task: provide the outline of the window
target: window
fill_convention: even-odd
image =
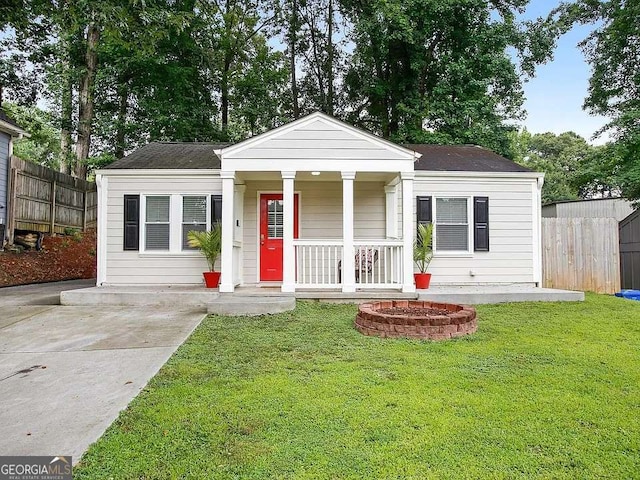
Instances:
[[[194,250],[194,248],[188,245],[187,236],[189,231],[207,231],[207,196],[184,196],[182,200],[182,250]]]
[[[273,239],[279,239],[283,238],[283,200],[268,200],[267,208],[268,214],[268,238]]]
[[[436,198],[435,213],[435,247],[437,251],[469,251],[469,245],[468,198]]]
[[[169,250],[170,242],[170,196],[146,196],[145,227],[145,250]]]

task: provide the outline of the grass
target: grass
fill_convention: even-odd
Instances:
[[[74,471],[74,478],[288,478],[331,479],[362,478],[640,478],[640,302],[589,294],[585,303],[523,303],[479,307],[479,332],[471,337],[439,343],[365,337],[351,328],[356,306],[300,303],[293,313],[258,318],[208,317],[97,443],[93,445]]]

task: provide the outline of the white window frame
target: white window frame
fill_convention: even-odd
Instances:
[[[180,194],[161,192],[151,192],[149,193],[140,194],[140,219],[139,256],[150,257],[200,257],[201,253],[197,250],[182,250],[182,224],[183,198],[194,196],[205,196],[207,203],[207,230],[211,229],[211,196],[220,192],[198,192],[185,194],[179,193]],[[170,196],[169,235],[169,250],[146,250],[146,198],[155,196]]]
[[[432,216],[432,224],[434,225],[433,238],[432,237],[434,257],[469,257],[473,256],[474,249],[473,226],[473,196],[461,195],[433,195]],[[467,206],[468,241],[467,250],[450,250],[438,251],[437,246],[437,236],[436,232],[438,227],[437,216],[437,199],[465,199]]]
[[[171,194],[163,193],[155,193],[151,194],[140,195],[140,212],[139,216],[140,220],[140,240],[139,244],[141,252],[148,252],[154,254],[165,254],[171,252],[172,222],[172,208],[173,200]],[[169,197],[169,217],[168,221],[169,229],[169,250],[147,250],[146,245],[146,233],[147,223],[146,209],[147,197]]]
[[[184,248],[182,241],[182,229],[185,224],[183,215],[184,213],[184,201],[185,197],[205,197],[206,205],[206,210],[205,227],[206,231],[210,231],[212,227],[211,222],[211,207],[212,209],[211,200],[211,194],[194,194],[191,193],[187,194],[181,194],[180,197],[180,252],[190,252],[199,251],[196,249],[192,249]]]

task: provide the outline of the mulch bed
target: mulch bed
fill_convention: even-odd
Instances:
[[[45,236],[43,243],[43,249],[39,251],[25,251],[20,253],[0,252],[0,287],[66,280],[95,278],[96,272],[96,238],[95,231],[90,231],[84,234],[78,234],[67,236]]]
[[[428,308],[409,307],[405,308],[401,307],[395,307],[391,308],[380,309],[376,311],[383,314],[403,316],[418,317],[438,316],[443,315],[448,315],[453,312],[447,310]]]

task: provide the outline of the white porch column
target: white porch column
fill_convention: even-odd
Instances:
[[[403,286],[402,291],[409,293],[416,292],[413,275],[413,247],[415,230],[413,221],[414,215],[413,200],[413,185],[415,174],[414,172],[401,172],[402,190],[402,200],[403,252]]]
[[[355,292],[356,288],[355,281],[354,238],[354,186],[355,172],[342,172],[343,188],[343,255],[341,267],[342,283],[342,292]]]
[[[235,199],[234,190],[235,172],[231,171],[221,171],[222,185],[222,240],[221,263],[221,278],[219,288],[220,292],[232,293],[235,287],[233,275],[233,247],[234,221],[234,203]]]
[[[386,239],[394,239],[398,238],[398,213],[397,190],[397,185],[393,184],[394,185],[389,184],[384,187],[386,198]]]
[[[293,242],[294,240],[294,183],[296,171],[281,171],[283,183],[283,279],[281,291],[290,293],[295,292],[295,250]]]

